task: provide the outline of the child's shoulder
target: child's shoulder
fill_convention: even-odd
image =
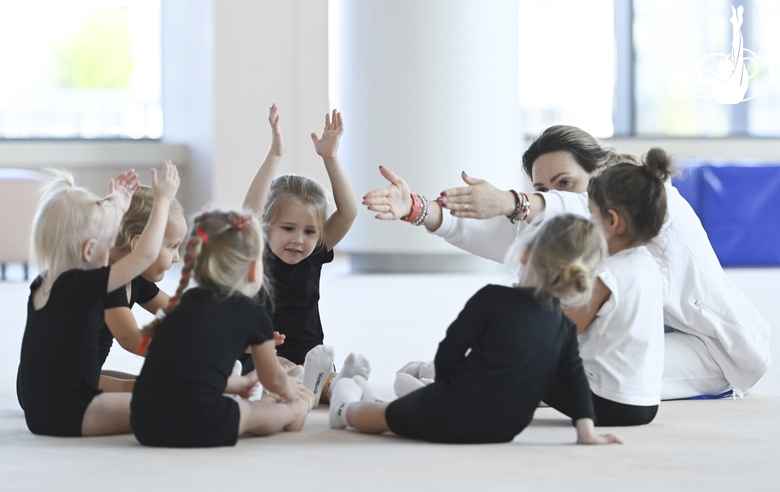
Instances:
[[[494,284],[489,284],[481,288],[471,299],[483,303],[500,303],[510,299],[514,302],[519,301],[528,300],[533,301],[533,290],[526,288],[519,288]]]
[[[63,286],[83,287],[87,285],[93,285],[97,288],[101,288],[105,289],[107,287],[110,270],[110,266],[100,267],[100,268],[84,270],[85,269],[74,269],[64,272],[57,277],[54,283]]]

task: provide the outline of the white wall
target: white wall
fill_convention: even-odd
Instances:
[[[220,0],[214,3],[214,112],[212,186],[213,203],[218,206],[240,207],[247,187],[267,152],[270,142],[270,127],[267,119],[269,106],[275,101],[279,107],[287,145],[280,172],[305,174],[322,183],[327,183],[322,162],[313,149],[309,133],[322,131],[325,114],[328,110],[327,77],[327,0],[266,0],[262,1]]]

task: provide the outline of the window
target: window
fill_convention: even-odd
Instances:
[[[526,134],[534,137],[552,124],[565,124],[577,126],[598,137],[607,137],[613,134],[612,110],[615,78],[613,0],[521,0],[519,10],[519,88]]]
[[[0,138],[160,138],[162,134],[160,39],[160,0],[90,1],[27,0],[0,3],[0,65],[4,67],[0,83]]]
[[[751,136],[780,137],[780,28],[780,0],[607,0],[519,0],[519,88],[527,135],[532,138],[552,124],[577,125],[597,137],[624,136],[698,137]],[[742,101],[734,105],[713,98],[714,81],[707,81],[707,77],[719,76],[717,64],[727,59],[732,50],[732,6],[744,6],[740,28],[747,61],[748,87]]]
[[[634,18],[633,28],[636,112],[635,116],[636,132],[640,136],[719,137],[735,135],[780,136],[780,94],[777,83],[772,83],[773,62],[777,62],[780,37],[776,26],[780,20],[780,6],[777,1],[749,0],[734,3],[727,0],[633,0]],[[731,73],[722,63],[728,64],[735,31],[732,25],[732,4],[735,8],[744,5],[738,33],[742,35],[747,61],[744,69],[750,79],[744,79],[746,93],[733,92],[736,96],[727,103],[728,95],[716,97],[719,85],[725,87],[726,74]]]

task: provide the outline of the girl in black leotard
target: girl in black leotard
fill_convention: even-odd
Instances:
[[[170,204],[179,186],[178,172],[173,164],[166,162],[158,181],[156,171],[152,170],[153,209],[147,226],[134,251],[108,267],[108,252],[113,244],[122,213],[127,210],[131,195],[137,184],[137,175],[131,170],[111,180],[109,197],[101,199],[83,189],[75,188],[71,176],[63,171],[57,172],[47,187],[33,223],[32,247],[33,257],[42,274],[32,283],[17,380],[17,393],[29,429],[36,434],[63,436],[101,435],[130,432],[130,393],[102,393],[98,386],[100,367],[98,363],[98,333],[104,323],[103,300],[106,294],[120,288],[151,266],[160,251]]]
[[[145,329],[141,349],[148,345],[147,357],[133,390],[131,422],[134,433],[141,444],[153,446],[186,447],[205,447],[234,445],[241,434],[267,435],[282,430],[301,430],[314,396],[304,388],[300,379],[289,377],[277,361],[272,324],[263,306],[252,298],[261,289],[263,276],[262,254],[263,242],[260,228],[252,217],[230,212],[213,211],[196,218],[185,256],[181,282],[161,321],[157,319]],[[247,347],[251,348],[256,370],[245,376],[231,376],[233,365]],[[256,403],[247,400],[258,380],[272,396]],[[191,276],[199,286],[186,291]],[[225,393],[245,397],[236,398]]]
[[[167,305],[170,299],[169,295],[157,287],[156,283],[161,281],[173,264],[179,262],[179,248],[187,232],[187,225],[181,205],[174,199],[171,203],[163,241],[157,258],[151,266],[126,285],[107,295],[104,301],[105,317],[105,324],[98,334],[98,363],[102,368],[109,354],[115,338],[121,347],[134,354],[141,340],[141,332],[131,310],[136,303],[152,314]],[[136,248],[151,213],[154,200],[151,189],[147,186],[139,186],[134,192],[128,209],[122,217],[115,243],[109,254],[109,263],[113,265]],[[135,375],[102,369],[99,387],[104,391],[111,392],[121,391],[132,392]]]
[[[531,242],[510,253],[514,259],[525,266],[515,288],[488,284],[470,299],[441,342],[435,358],[436,378],[435,382],[388,404],[361,400],[365,382],[344,377],[335,385],[330,410],[330,425],[334,428],[354,427],[363,432],[376,433],[391,431],[405,437],[437,442],[458,443],[509,442],[529,424],[537,407],[554,379],[561,380],[572,406],[577,432],[577,442],[590,444],[619,442],[615,436],[594,434],[593,403],[578,351],[575,325],[561,311],[559,298],[569,302],[586,296],[590,291],[595,273],[605,253],[604,238],[596,225],[581,217],[562,215],[549,221]]]

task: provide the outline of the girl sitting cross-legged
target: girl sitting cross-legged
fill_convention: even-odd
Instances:
[[[266,435],[283,430],[300,431],[313,401],[313,395],[302,384],[300,379],[288,376],[277,360],[272,324],[263,306],[253,299],[263,284],[263,242],[261,230],[255,218],[232,212],[211,211],[195,219],[191,237],[187,244],[180,285],[164,313],[146,327],[140,351],[148,344],[147,357],[133,390],[131,422],[135,437],[144,445],[175,447],[235,446],[238,437],[245,434]],[[250,346],[256,370],[244,376],[231,375],[235,361]],[[270,395],[259,401],[247,401],[259,381]],[[185,291],[192,276],[199,286]]]

